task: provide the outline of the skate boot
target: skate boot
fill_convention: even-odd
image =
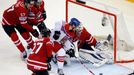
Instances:
[[[53,56],[52,60],[56,65],[57,63],[57,58],[55,54],[54,57]]]
[[[21,58],[24,62],[27,57],[27,52],[25,51],[21,53]]]
[[[64,75],[63,70],[64,69],[58,69],[57,73],[60,75]]]
[[[27,46],[27,51],[26,49],[27,54],[27,58],[29,56],[32,51],[33,50],[29,47],[31,46]]]
[[[68,54],[66,54],[64,60],[64,65],[70,65],[71,64],[70,57]]]

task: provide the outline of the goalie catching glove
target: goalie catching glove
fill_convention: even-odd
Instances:
[[[96,52],[98,54],[102,56],[103,58],[108,59],[107,65],[108,64],[112,64],[114,62],[113,53],[110,49],[109,46],[110,48],[109,43],[107,40],[103,40],[98,42],[97,42],[95,47],[93,48]]]
[[[102,40],[104,41],[100,41],[96,43],[95,48],[101,51],[109,50],[109,42],[106,40]]]

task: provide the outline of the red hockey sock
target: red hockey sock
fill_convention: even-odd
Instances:
[[[16,33],[12,33],[10,37],[11,39],[19,50],[21,51],[19,52],[24,52],[25,50],[25,49],[18,37]]]
[[[33,46],[34,42],[32,39],[32,38],[28,32],[25,32],[20,35],[26,40],[26,41],[30,47],[31,48],[33,48],[34,44]]]

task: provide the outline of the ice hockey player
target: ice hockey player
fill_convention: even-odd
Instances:
[[[59,29],[61,28],[58,28],[58,26],[60,22],[56,22],[55,24],[55,28],[51,30],[52,34],[51,32],[51,40],[53,41],[54,45],[54,51],[55,55],[54,53],[55,57],[54,56],[53,61],[57,63],[58,67],[57,73],[60,75],[64,75],[64,71],[63,73],[64,68],[63,70],[64,65],[65,57],[66,59],[65,54],[66,54],[64,48],[63,49],[64,45],[65,41],[66,43],[67,38],[66,34]]]
[[[46,12],[44,6],[44,1],[42,0],[35,0],[35,5],[34,6],[30,8],[28,18],[29,21],[28,22],[32,25],[37,26],[38,30],[39,28],[40,34],[43,30],[47,30],[47,28],[44,22],[42,22],[46,19],[47,15],[46,17]]]
[[[50,64],[52,56],[53,46],[52,41],[51,43],[49,36],[50,38],[50,30],[47,30],[47,33],[46,31],[42,32],[43,34],[42,33],[43,37],[39,39],[38,38],[35,42],[35,45],[32,52],[30,54],[27,60],[27,65],[28,69],[32,71],[34,73],[31,75],[49,75],[48,70],[52,69],[51,68],[51,65]]]
[[[77,41],[78,41],[78,46],[79,52],[83,52],[79,50],[86,50],[86,53],[88,50],[88,55],[90,55],[90,58],[85,60],[88,60],[94,64],[94,66],[99,66],[103,65],[108,61],[107,58],[102,57],[99,52],[103,49],[104,49],[103,46],[104,46],[103,43],[97,42],[97,40],[83,27],[81,22],[76,18],[71,18],[71,21],[69,23],[65,23],[61,25],[58,26],[61,26],[61,30],[69,37],[70,41],[74,42]],[[71,54],[73,54],[68,51],[67,53]],[[75,52],[73,51],[71,51],[71,52]]]
[[[11,39],[16,46],[20,51],[22,55],[22,58],[26,58],[27,56],[26,50],[22,44],[22,43],[19,38],[16,31],[17,30],[24,39],[25,41],[26,39],[26,41],[31,48],[33,48],[33,43],[34,43],[31,36],[30,36],[29,32],[31,32],[33,35],[34,36],[36,37],[38,34],[37,30],[34,29],[27,23],[28,11],[31,6],[33,6],[33,3],[35,3],[31,0],[25,0],[23,1],[17,1],[17,3],[13,5],[9,8],[4,11],[2,21],[2,26],[4,30]]]

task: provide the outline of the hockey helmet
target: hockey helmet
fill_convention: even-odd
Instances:
[[[35,0],[35,2],[40,3],[43,1],[41,0]]]
[[[35,1],[33,0],[24,0],[24,3],[30,4]]]
[[[75,27],[79,26],[81,22],[76,18],[71,18],[71,20],[69,24],[72,25],[76,26]]]
[[[42,30],[41,33],[42,37],[45,37],[50,36],[51,32],[50,29],[47,28],[47,29]]]
[[[35,4],[39,6],[41,5],[42,0],[35,0]]]

